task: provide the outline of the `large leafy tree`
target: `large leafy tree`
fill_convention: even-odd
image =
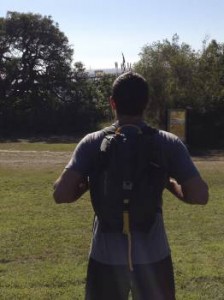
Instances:
[[[149,119],[161,127],[165,125],[165,114],[167,108],[189,108],[190,120],[192,126],[191,133],[192,138],[195,144],[216,144],[223,140],[224,124],[223,120],[224,106],[224,44],[220,44],[213,40],[207,45],[207,41],[203,43],[203,47],[201,51],[193,51],[190,46],[184,43],[180,44],[178,35],[174,35],[171,42],[167,40],[156,42],[151,45],[147,45],[142,48],[139,61],[135,66],[135,70],[144,75],[149,84],[150,90],[151,104],[148,111],[148,115]]]
[[[10,122],[10,115],[15,120],[15,114],[17,114],[18,120],[23,117],[27,117],[28,113],[31,124],[36,120],[35,116],[39,115],[37,120],[40,120],[40,114],[43,115],[51,110],[52,106],[56,106],[70,97],[68,86],[70,84],[71,72],[71,63],[73,51],[69,44],[66,36],[60,31],[57,23],[54,23],[50,16],[44,17],[39,14],[8,12],[5,18],[0,18],[0,97],[2,114],[8,118],[4,121]]]
[[[163,126],[165,122],[165,113],[167,108],[176,106],[177,107],[182,107],[190,103],[192,98],[194,98],[192,91],[192,87],[195,69],[196,54],[192,51],[190,46],[184,43],[180,44],[178,35],[174,35],[171,42],[168,40],[161,41],[156,42],[151,45],[147,45],[142,48],[142,52],[140,54],[140,60],[135,66],[136,71],[144,75],[148,82],[149,83],[151,103],[148,113],[149,117],[154,119],[155,123]]]
[[[197,98],[200,105],[197,109],[197,111],[192,111],[192,120],[196,126],[194,131],[192,133],[194,136],[196,142],[200,141],[202,136],[202,143],[212,145],[216,147],[221,146],[223,147],[224,135],[224,117],[223,119],[224,111],[224,43],[219,43],[215,40],[212,40],[208,45],[204,44],[204,47],[198,59],[197,76],[196,75],[197,83]]]
[[[83,124],[83,127],[87,126],[104,125],[112,121],[114,117],[113,117],[109,102],[109,98],[111,95],[113,82],[117,76],[114,74],[106,74],[104,73],[99,76],[93,75],[88,74],[85,69],[84,65],[80,62],[75,62],[73,70],[73,85],[72,90],[75,96],[79,98],[79,115],[77,118],[79,122]]]
[[[218,44],[216,40],[212,40],[203,50],[200,57],[198,65],[198,79],[200,83],[200,97],[204,103],[204,111],[215,110],[222,108],[224,108],[224,44],[220,43]]]
[[[115,79],[116,79],[116,75],[114,74],[105,74],[99,78],[94,82],[95,90],[95,99],[97,99],[96,106],[103,119],[107,122],[111,122],[114,118],[113,113],[110,106],[109,99],[111,95],[112,91],[112,85]]]

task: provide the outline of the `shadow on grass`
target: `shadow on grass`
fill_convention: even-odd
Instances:
[[[224,146],[223,148],[211,149],[190,149],[190,154],[192,157],[199,158],[204,158],[202,159],[209,158],[223,158],[224,156]]]

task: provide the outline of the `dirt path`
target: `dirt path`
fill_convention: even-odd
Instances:
[[[28,151],[6,150],[0,150],[0,167],[19,167],[19,166],[28,168],[33,167],[37,167],[64,166],[69,160],[71,156],[71,152],[63,152],[41,151]],[[197,163],[204,162],[213,162],[220,163],[220,165],[224,166],[224,157],[223,152],[219,153],[215,152],[215,153],[207,155],[197,156],[193,156],[193,160]]]
[[[14,151],[8,150],[0,150],[0,167],[7,167],[5,166],[16,167],[20,166],[23,167],[44,167],[61,165],[65,165],[69,160],[71,156],[71,152],[62,152],[40,151],[20,151],[12,150]]]

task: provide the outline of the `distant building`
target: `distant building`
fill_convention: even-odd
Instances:
[[[121,69],[109,68],[107,69],[103,69],[87,70],[88,76],[91,78],[99,78],[103,76],[104,75],[119,75],[123,72],[122,71]]]
[[[95,70],[94,73],[95,73],[95,77],[101,77],[105,74],[104,70]]]

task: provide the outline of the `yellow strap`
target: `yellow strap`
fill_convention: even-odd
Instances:
[[[130,270],[131,271],[133,271],[132,255],[131,250],[131,233],[130,233],[127,235],[128,239],[128,262]]]
[[[126,211],[124,211],[123,214],[123,232],[124,234],[128,234],[130,233],[129,222],[129,213]]]
[[[127,235],[128,241],[128,262],[130,270],[131,271],[133,271],[132,254],[131,251],[132,246],[131,243],[131,235],[129,223],[129,215],[128,211],[124,211],[123,214],[123,233]]]

